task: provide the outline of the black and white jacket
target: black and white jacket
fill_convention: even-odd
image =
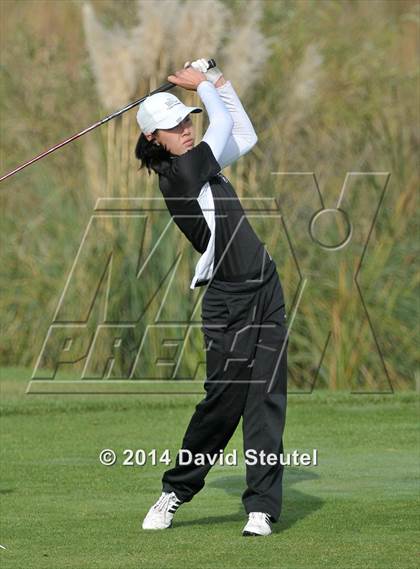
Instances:
[[[209,126],[201,142],[181,156],[173,156],[167,161],[161,163],[156,169],[159,175],[159,186],[174,221],[201,255],[196,267],[190,289],[206,284],[213,278],[225,281],[237,282],[260,277],[265,265],[270,262],[271,258],[249,223],[236,192],[221,170],[248,152],[257,143],[257,135],[230,81],[217,88],[210,82],[204,81],[199,84],[197,91],[206,108],[209,118]]]

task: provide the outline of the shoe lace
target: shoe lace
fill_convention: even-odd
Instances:
[[[265,522],[271,526],[271,518],[269,514],[262,512],[253,512],[249,513],[249,521],[253,520],[261,522]]]
[[[180,501],[173,492],[171,493],[162,493],[162,494],[156,503],[154,507],[155,510],[160,511],[161,511],[168,508],[171,501],[173,501],[175,506],[177,507],[179,506],[181,502]]]

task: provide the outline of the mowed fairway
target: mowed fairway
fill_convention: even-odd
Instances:
[[[145,532],[140,529],[143,516],[160,493],[160,479],[166,465],[122,466],[122,450],[127,449],[170,449],[173,460],[198,396],[51,396],[23,395],[30,372],[22,370],[2,370],[1,467],[1,522],[0,543],[7,548],[0,550],[1,568],[101,569],[130,568],[162,569],[249,568],[313,568],[374,569],[419,567],[419,480],[418,396],[412,393],[377,396],[323,393],[290,396],[285,437],[285,451],[319,449],[319,466],[286,468],[283,513],[273,535],[267,538],[242,538],[241,533],[245,518],[241,502],[245,471],[242,457],[237,466],[215,466],[208,476],[206,487],[193,501],[182,506],[176,515],[172,529],[160,532]],[[109,467],[100,464],[98,454],[104,448],[114,449],[118,455],[117,465]],[[227,450],[238,449],[241,458],[241,432],[239,428]]]

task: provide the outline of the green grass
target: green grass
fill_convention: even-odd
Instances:
[[[241,533],[245,518],[240,497],[244,487],[244,467],[216,466],[209,474],[205,489],[191,502],[183,506],[176,515],[173,529],[162,532],[145,532],[140,529],[142,517],[160,492],[160,478],[166,466],[135,467],[118,465],[106,467],[99,464],[98,453],[102,448],[113,448],[120,456],[124,448],[171,449],[173,458],[198,397],[114,396],[49,396],[23,395],[30,373],[20,370],[3,370],[1,442],[1,523],[0,542],[8,548],[0,551],[2,568],[54,569],[133,568],[280,568],[413,568],[418,566],[418,472],[418,397],[413,393],[377,396],[321,392],[306,396],[290,396],[285,437],[285,451],[319,449],[319,465],[315,467],[286,468],[283,513],[272,537],[256,539],[243,539]],[[227,450],[241,449],[241,434],[239,429]]]

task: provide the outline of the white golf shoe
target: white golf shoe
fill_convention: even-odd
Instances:
[[[242,536],[266,536],[272,533],[270,516],[268,514],[261,512],[250,512],[248,521],[243,530]]]
[[[163,492],[157,501],[149,510],[142,524],[142,528],[145,530],[156,530],[165,529],[171,527],[174,514],[182,502],[176,496],[175,492]]]

